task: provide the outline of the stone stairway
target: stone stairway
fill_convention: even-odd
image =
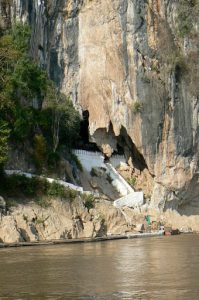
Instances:
[[[122,196],[125,196],[131,193],[134,193],[134,191],[133,189],[126,181],[117,171],[110,163],[107,163],[105,164],[108,172],[113,181],[112,180],[112,185],[117,189]]]
[[[77,156],[81,163],[83,167],[87,172],[91,172],[92,168],[104,168],[109,175],[112,180],[112,184],[120,194],[122,196],[128,195],[130,193],[134,192],[133,188],[129,185],[113,166],[112,163],[115,165],[118,164],[119,166],[120,160],[124,163],[124,156],[114,155],[110,158],[110,163],[105,163],[103,154],[100,152],[92,152],[84,150],[76,150],[78,149],[72,151]]]
[[[94,168],[100,167],[106,169],[106,171],[112,179],[112,184],[118,191],[122,197],[117,199],[113,203],[115,207],[120,208],[124,206],[133,207],[138,207],[144,204],[143,192],[135,192],[133,189],[120,174],[116,170],[111,163],[104,163],[104,156],[99,152],[91,152],[83,150],[73,150],[73,153],[77,156],[81,163],[84,169],[90,172]],[[82,187],[60,180],[55,179],[36,175],[18,170],[5,170],[6,175],[11,175],[16,174],[23,175],[29,178],[35,177],[44,178],[50,183],[55,182],[59,183],[59,184],[69,188],[80,192],[84,192],[89,193],[84,191]],[[111,159],[120,162],[120,158],[123,163],[124,157],[120,156],[116,156]]]
[[[89,172],[94,168],[100,167],[106,169],[112,180],[112,184],[118,191],[122,197],[115,200],[114,202],[114,206],[120,208],[124,206],[133,207],[138,207],[144,204],[144,199],[143,192],[135,192],[133,189],[126,181],[117,171],[114,167],[113,164],[115,165],[120,163],[120,161],[124,162],[124,156],[118,156],[120,155],[112,156],[110,159],[110,163],[105,163],[104,160],[104,156],[99,152],[91,152],[83,150],[77,150],[77,149],[72,152],[77,156],[81,163],[84,169],[85,169]]]

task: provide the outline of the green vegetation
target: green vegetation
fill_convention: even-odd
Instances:
[[[7,160],[8,150],[8,141],[10,133],[7,122],[0,120],[0,165],[1,165]]]
[[[95,199],[94,195],[89,193],[90,194],[82,193],[81,196],[82,200],[83,199],[85,207],[89,210],[88,211],[93,208],[94,208],[94,205]]]
[[[31,150],[31,158],[39,173],[44,171],[49,168],[56,169],[60,155],[60,151],[63,147],[69,150],[75,144],[78,139],[80,120],[78,112],[75,110],[69,98],[59,92],[55,86],[49,79],[46,72],[39,67],[37,63],[29,55],[29,51],[30,29],[28,25],[16,24],[11,30],[0,36],[0,138],[0,163],[1,167],[5,163],[9,146],[23,146],[27,145]]]
[[[34,223],[37,225],[42,225],[45,229],[45,222],[48,218],[48,216],[45,220],[45,218],[35,218]]]
[[[49,187],[47,191],[47,195],[55,197],[61,197],[63,199],[73,200],[78,194],[78,192],[69,188],[67,188],[61,185],[55,181],[49,186]]]
[[[49,197],[45,196],[39,196],[38,198],[38,196],[34,198],[34,202],[40,206],[40,207],[45,208],[49,207],[51,204],[51,199]]]
[[[132,187],[135,187],[136,185],[136,177],[130,177],[132,178],[128,178],[127,181]]]
[[[179,54],[179,55],[176,56],[174,60],[174,64],[175,68],[178,68],[179,69],[181,73],[186,73],[188,70],[188,64],[185,58],[184,56],[183,58],[183,56]]]
[[[96,168],[92,167],[91,172],[90,170],[90,175],[93,177],[98,177],[98,172]]]
[[[177,26],[178,33],[180,37],[184,37],[191,34],[194,24],[197,20],[199,11],[199,2],[196,0],[180,0],[178,4]]]
[[[161,20],[157,28],[158,32],[158,46],[156,54],[156,58],[159,62],[160,70],[159,79],[164,85],[167,84],[165,80],[170,73],[174,74],[178,82],[183,81],[186,83],[187,89],[194,97],[198,97],[198,86],[197,84],[199,75],[198,68],[198,54],[199,36],[197,28],[199,11],[199,0],[181,0],[179,1],[175,1],[174,6],[175,7],[173,25],[175,26],[168,26],[167,20]],[[168,73],[165,78],[164,72]]]
[[[55,181],[50,183],[44,178],[39,177],[35,177],[29,178],[23,175],[17,175],[5,176],[5,175],[1,178],[0,185],[0,194],[7,197],[13,197],[16,199],[21,199],[21,200],[25,198],[26,200],[34,198],[34,201],[42,207],[46,207],[50,205],[50,198],[61,198],[62,200],[73,201],[78,194],[78,192],[65,187],[61,185]]]
[[[46,112],[51,121],[50,124],[51,124],[52,146],[53,152],[56,152],[59,145],[64,143],[70,149],[74,143],[79,138],[79,134],[80,118],[78,112],[74,108],[72,103],[68,97],[58,91],[51,81],[48,85],[43,105],[46,109]]]
[[[38,170],[42,171],[42,170],[46,164],[46,160],[47,148],[46,141],[43,135],[41,134],[36,134],[34,137],[34,151],[33,156],[35,164]]]
[[[142,104],[138,101],[135,101],[132,106],[132,110],[134,114],[141,112],[142,108]]]
[[[71,153],[70,156],[70,160],[74,162],[77,168],[78,169],[82,172],[83,171],[83,167],[80,160],[78,158],[74,153]]]

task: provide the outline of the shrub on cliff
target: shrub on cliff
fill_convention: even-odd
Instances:
[[[89,193],[90,194],[82,193],[81,196],[82,200],[83,199],[85,207],[89,210],[88,211],[93,208],[94,208],[95,200],[95,199],[94,195]]]
[[[10,133],[10,130],[7,123],[1,120],[0,121],[0,167],[1,169],[1,165],[7,160],[8,150],[8,141]]]
[[[23,175],[17,174],[9,176],[4,175],[1,179],[0,184],[0,192],[3,196],[8,197],[13,197],[20,200],[27,199],[35,200],[37,202],[38,199],[42,199],[42,197],[53,198],[61,198],[62,200],[73,201],[78,194],[78,192],[62,185],[55,181],[51,183],[44,178],[40,177],[36,177],[34,176],[30,178]]]
[[[195,23],[197,22],[199,10],[199,2],[196,0],[182,0],[178,3],[177,22],[177,27],[178,33],[180,37],[184,37],[190,34],[193,29]]]
[[[142,108],[142,104],[138,101],[135,101],[132,106],[132,110],[134,114],[136,114],[140,112],[141,112]]]
[[[135,187],[136,185],[136,180],[137,182],[136,177],[130,177],[132,178],[128,178],[127,181],[132,187]]]
[[[80,121],[80,117],[78,113],[73,106],[72,102],[69,97],[67,97],[63,94],[58,91],[53,83],[49,82],[47,91],[43,105],[44,110],[47,110],[49,114],[49,120],[51,128],[52,140],[52,144],[53,152],[56,152],[60,144],[64,145],[70,149],[74,144],[75,141],[79,139]]]
[[[46,158],[47,150],[47,146],[45,137],[41,134],[36,134],[34,137],[34,149],[33,156],[35,164],[38,170],[38,171],[42,172],[42,171],[46,165],[47,161]]]
[[[80,118],[78,113],[74,108],[69,98],[59,92],[53,83],[49,80],[46,72],[38,66],[38,64],[30,57],[29,52],[30,29],[28,25],[18,23],[14,25],[12,29],[0,36],[0,111],[1,121],[5,123],[10,130],[10,139],[15,146],[20,145],[20,147],[28,143],[32,153],[34,148],[33,161],[40,172],[44,168],[45,164],[44,160],[49,161],[53,152],[53,157],[59,158],[59,151],[62,146],[69,149],[73,146],[78,138],[80,123]],[[0,139],[2,156],[6,157],[5,153],[8,145],[9,136],[4,129],[0,134]],[[57,160],[49,165],[57,167]],[[38,136],[43,137],[43,141],[37,138]],[[2,162],[5,162],[5,158],[2,158]]]

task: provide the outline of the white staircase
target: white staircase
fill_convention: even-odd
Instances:
[[[121,195],[121,196],[125,196],[129,194],[130,193],[134,193],[134,191],[133,189],[124,179],[110,163],[107,163],[105,164],[108,172],[113,181],[112,180],[112,185],[116,188]]]
[[[117,171],[113,166],[119,165],[120,163],[125,161],[124,156],[114,155],[110,158],[110,163],[104,163],[104,156],[99,152],[91,152],[83,150],[73,150],[73,153],[77,156],[81,163],[84,169],[88,171],[89,172],[94,168],[98,167],[102,167],[106,169],[112,180],[112,184],[118,191],[121,195],[122,197],[114,201],[114,206],[120,208],[124,206],[133,207],[138,207],[144,204],[144,201],[143,192],[135,192],[133,189]]]

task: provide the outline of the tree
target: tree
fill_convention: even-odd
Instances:
[[[73,141],[77,139],[79,132],[80,120],[79,113],[75,109],[70,98],[59,92],[55,85],[51,82],[48,87],[46,98],[44,104],[44,108],[50,109],[51,113],[51,129],[52,133],[53,151],[55,153],[60,143],[60,138],[63,142],[64,139],[64,143],[70,147]]]
[[[19,23],[14,25],[12,29],[8,32],[0,37],[0,109],[7,108],[13,105],[13,102],[17,99],[13,98],[13,93],[16,88],[13,83],[15,77],[19,76],[19,72],[15,75],[15,72],[18,65],[20,65],[23,60],[28,57],[28,52],[27,52],[29,45],[30,34],[30,30],[29,26]],[[29,61],[30,63],[30,58]]]
[[[2,109],[5,107],[9,107],[13,104],[12,103],[10,95],[10,91],[12,90],[11,83],[10,81],[11,75],[14,69],[14,65],[19,58],[19,52],[14,48],[13,44],[12,35],[8,34],[1,37],[0,38],[0,109]]]
[[[31,100],[35,98],[39,100],[43,97],[45,92],[46,92],[47,86],[47,75],[45,71],[41,70],[41,69],[35,62],[31,62],[29,58],[27,57],[26,57],[19,60],[11,77],[11,80],[15,91],[15,96],[20,93],[22,97],[23,96],[26,97],[27,101],[29,98],[28,104],[32,104],[30,101]]]
[[[61,120],[60,141],[61,139],[62,144],[64,144],[68,146],[68,148],[72,148],[78,140],[79,139],[80,125],[80,117],[79,113],[74,107],[72,102],[68,96],[65,101],[65,108],[63,117]]]
[[[8,141],[10,134],[10,128],[9,130],[8,125],[6,121],[0,120],[0,166],[4,164],[6,162],[8,155]]]
[[[64,111],[64,104],[65,96],[58,91],[58,90],[52,82],[49,82],[49,83],[45,100],[45,104],[51,111],[51,126],[52,136],[53,148],[53,152],[55,153],[57,149],[59,144],[60,130],[60,124],[62,117],[63,119]]]
[[[33,156],[35,164],[38,170],[39,171],[41,172],[44,168],[46,164],[46,158],[47,148],[46,141],[43,135],[41,134],[36,134],[34,137],[34,151]]]
[[[29,26],[21,24],[15,24],[13,28],[9,31],[0,36],[0,114],[1,118],[0,137],[0,165],[6,161],[8,149],[8,139],[14,141],[16,146],[18,142],[26,147],[28,141],[29,145],[34,148],[34,152],[33,156],[36,166],[42,171],[49,157],[54,157],[56,161],[59,156],[58,149],[60,145],[64,145],[70,149],[78,137],[80,124],[80,118],[70,99],[59,91],[56,87],[53,82],[48,79],[47,72],[40,68],[29,55],[29,50],[30,30]]]

